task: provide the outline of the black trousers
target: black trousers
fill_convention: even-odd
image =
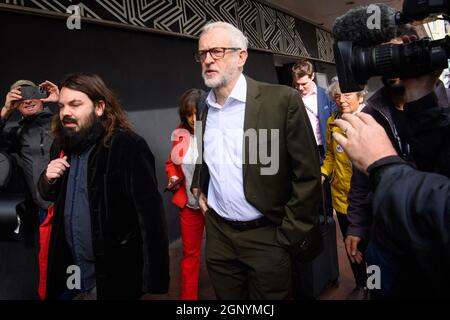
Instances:
[[[349,260],[355,280],[357,286],[366,287],[367,277],[367,269],[365,260],[358,264],[357,263],[353,263]],[[347,215],[339,212],[336,212],[337,217],[339,222],[339,226],[344,240],[344,242],[347,235],[347,231],[349,224],[347,217]],[[359,251],[361,251],[364,255],[367,245],[364,241],[361,241],[358,246]]]
[[[322,185],[323,195],[323,205],[322,207],[326,216],[331,216],[333,215],[333,209],[332,202],[331,187],[330,183],[327,179]],[[318,145],[319,155],[322,164],[325,158],[325,150],[323,145]]]
[[[221,218],[210,209],[206,213],[205,221],[206,233],[206,263],[210,279],[218,299],[225,300],[240,300],[244,299],[259,300],[277,300],[290,299],[292,295],[291,284],[292,280],[291,257],[287,250],[281,247],[276,240],[276,227],[273,223],[247,230],[238,230]]]

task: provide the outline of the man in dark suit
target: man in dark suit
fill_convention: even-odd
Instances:
[[[291,254],[299,254],[306,259],[313,257],[321,251],[322,246],[318,224],[319,207],[321,202],[319,158],[313,132],[301,99],[296,91],[288,87],[258,82],[241,74],[247,58],[247,40],[240,30],[228,23],[216,22],[207,25],[203,28],[195,58],[200,63],[205,84],[212,89],[207,98],[207,107],[202,116],[201,127],[195,132],[202,133],[203,161],[197,166],[193,182],[194,192],[199,195],[199,204],[206,217],[206,264],[218,299],[287,299],[291,297]]]

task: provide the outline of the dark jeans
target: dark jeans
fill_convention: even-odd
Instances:
[[[410,300],[449,299],[450,297],[446,283],[448,283],[448,270],[439,267],[435,268],[440,262],[431,258],[429,263],[434,266],[428,266],[421,264],[417,257],[401,255],[396,255],[374,241],[370,241],[366,251],[366,259],[369,265],[375,265],[379,267],[381,288],[371,290],[370,295],[371,299],[393,299]]]
[[[395,286],[399,273],[400,269],[399,260],[393,255],[392,255],[385,250],[378,246],[374,241],[370,241],[367,247],[365,254],[368,265],[377,265],[380,269],[381,279],[381,289],[376,289],[370,290],[370,295],[371,299],[376,300],[394,298]]]
[[[332,217],[333,215],[333,210],[331,192],[331,187],[330,182],[326,180],[322,185],[323,195],[323,202],[324,200],[323,210],[325,210],[326,217],[327,216]]]
[[[364,259],[360,264],[353,263],[349,260],[355,280],[357,286],[366,287],[367,277],[366,266],[366,262]],[[337,217],[339,222],[339,226],[344,240],[344,242],[347,235],[347,231],[349,224],[347,217],[347,214],[336,212]],[[361,241],[358,246],[358,249],[364,254],[366,247],[364,241]]]

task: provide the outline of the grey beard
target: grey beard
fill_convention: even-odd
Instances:
[[[212,89],[221,88],[226,86],[231,82],[235,75],[235,74],[239,72],[238,68],[236,66],[236,68],[225,70],[224,74],[219,74],[219,77],[210,79],[207,79],[205,75],[202,72],[202,76],[204,80],[205,85],[210,88]]]
[[[204,82],[206,86],[212,89],[223,87],[227,85],[227,81],[224,76],[220,76],[219,78],[215,79],[207,79],[205,75],[203,75]]]

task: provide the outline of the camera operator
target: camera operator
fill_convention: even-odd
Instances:
[[[367,6],[358,7],[337,18],[333,30],[333,36],[335,40],[335,54],[339,78],[343,80],[341,86],[346,91],[351,91],[366,83],[369,78],[376,75],[384,75],[383,82],[385,86],[366,102],[368,106],[362,111],[370,114],[385,130],[397,154],[404,159],[426,170],[434,166],[441,166],[435,156],[440,155],[440,139],[436,139],[436,130],[432,130],[416,135],[415,129],[428,119],[426,114],[416,117],[410,117],[405,109],[406,91],[400,79],[388,79],[401,74],[413,76],[413,72],[425,73],[447,64],[447,59],[443,59],[445,52],[442,41],[431,43],[427,40],[422,40],[410,45],[404,44],[400,36],[416,36],[412,28],[404,25],[405,21],[416,20],[419,16],[410,14],[418,10],[427,16],[430,12],[438,12],[442,9],[431,4],[417,8],[417,3],[413,1],[404,1],[403,13],[397,14],[393,8],[383,4],[377,4],[380,14],[379,28],[369,30]],[[368,179],[355,169],[353,173],[349,198],[348,218],[350,223],[346,240],[346,249],[352,261],[361,262],[364,251],[366,260],[370,264],[377,264],[382,272],[382,288],[371,292],[371,298],[381,298],[404,297],[404,293],[396,293],[392,288],[393,283],[400,288],[406,288],[399,279],[399,269],[402,275],[417,273],[404,267],[400,268],[396,257],[391,257],[385,249],[374,241],[370,241],[370,237],[378,237],[372,219],[373,195],[370,191]],[[440,99],[441,105],[448,107],[448,99],[441,94]],[[421,143],[429,146],[425,153],[420,151]],[[368,249],[364,250],[365,243],[369,240]],[[403,292],[414,294],[414,290]],[[402,18],[399,26],[398,16]],[[433,87],[438,92],[444,91]],[[437,81],[432,81],[433,86]]]
[[[406,116],[404,110],[404,105],[406,101],[406,93],[403,81],[398,78],[394,79],[390,79],[382,77],[383,87],[373,94],[371,98],[367,100],[366,105],[362,112],[370,114],[385,130],[399,156],[412,163],[422,160],[417,159],[411,155],[411,148],[406,126]],[[349,194],[349,210],[348,218],[350,223],[348,231],[349,236],[346,239],[346,246],[347,252],[351,259],[357,262],[361,261],[362,253],[369,239],[372,222],[372,217],[371,208],[373,199],[370,191],[368,178],[359,170],[355,169],[352,176],[350,193]],[[391,40],[390,43],[403,43],[403,36],[414,37],[418,37],[416,32],[411,26],[400,26],[397,30],[397,37]],[[442,107],[447,107],[448,103],[446,93],[440,87],[442,83],[436,85],[435,91],[438,98],[438,104]]]
[[[27,198],[20,206],[21,210],[18,210],[18,226],[15,232],[18,243],[1,243],[3,247],[1,261],[8,265],[4,270],[18,270],[7,274],[0,274],[0,279],[6,278],[12,286],[2,285],[1,298],[25,299],[37,298],[37,272],[39,243],[38,236],[39,230],[38,223],[45,220],[50,203],[43,200],[37,191],[37,182],[41,173],[46,169],[49,159],[49,152],[53,139],[50,133],[50,126],[53,115],[51,111],[43,105],[56,93],[48,81],[42,83],[40,87],[48,90],[50,96],[43,99],[23,99],[21,89],[27,87],[37,87],[31,80],[19,80],[12,85],[6,97],[5,103],[0,113],[0,130],[2,146],[2,151],[17,155],[24,177],[26,186],[23,191]],[[16,126],[8,123],[14,110],[18,110],[22,118]],[[25,276],[20,272],[24,267],[28,270]],[[12,246],[17,249],[12,250]]]
[[[369,175],[371,186],[374,191],[373,212],[374,216],[373,235],[373,244],[381,249],[376,252],[375,260],[389,262],[387,280],[382,268],[381,279],[385,298],[437,298],[450,297],[448,290],[450,279],[448,272],[450,265],[450,248],[448,243],[450,222],[449,199],[450,177],[450,143],[446,138],[450,132],[450,113],[448,108],[439,107],[434,89],[437,77],[436,73],[412,79],[404,79],[406,128],[412,155],[420,172],[415,169],[398,156],[396,151],[383,128],[369,115],[362,113],[355,116],[350,115],[334,122],[345,132],[345,135],[333,134],[334,138],[345,150],[357,168]]]

